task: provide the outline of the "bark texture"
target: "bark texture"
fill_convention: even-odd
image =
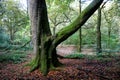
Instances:
[[[78,17],[75,21],[68,26],[59,31],[56,35],[57,36],[53,36],[51,33],[49,25],[47,13],[47,9],[46,5],[45,0],[29,0],[29,11],[31,22],[32,32],[33,36],[34,48],[34,52],[36,55],[35,59],[33,60],[31,64],[32,66],[31,71],[33,71],[37,69],[40,69],[43,74],[46,75],[47,75],[48,72],[55,67],[59,66],[60,64],[60,63],[57,58],[56,49],[57,45],[61,43],[61,42],[65,40],[79,29],[87,20],[95,11],[100,5],[101,4],[103,0],[94,0]]]
[[[51,57],[56,55],[56,51],[55,47],[56,48],[53,43],[52,44],[53,39],[50,29],[48,19],[47,13],[47,9],[46,5],[45,0],[29,0],[29,13],[31,21],[31,26],[33,39],[34,47],[34,52],[36,55],[35,59],[32,61],[31,66],[32,66],[31,71],[34,71],[36,69],[40,69],[43,74],[46,75],[48,73],[49,69],[53,68],[55,66],[54,63],[59,63],[57,59],[57,57],[53,57],[53,58]]]

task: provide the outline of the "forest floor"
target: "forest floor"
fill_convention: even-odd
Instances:
[[[28,55],[27,53],[26,61],[19,63],[16,64],[12,62],[0,62],[0,80],[120,80],[120,56],[114,57],[116,58],[111,57],[111,60],[107,61],[90,60],[86,58],[80,59],[68,59],[62,58],[64,59],[59,59],[60,62],[64,64],[64,67],[60,67],[56,70],[50,71],[47,76],[43,76],[39,70],[37,70],[31,73],[29,73],[30,68],[29,66],[25,66],[25,64],[29,63],[31,59],[34,55],[34,54],[29,53]],[[64,56],[71,53],[77,49],[73,46],[68,46],[66,47],[59,47],[57,48],[58,54],[62,54],[60,55]],[[88,49],[83,53],[87,54],[92,53],[92,50],[90,49]]]

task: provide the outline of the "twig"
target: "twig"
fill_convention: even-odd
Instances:
[[[104,5],[110,0],[106,0],[108,1],[105,1],[102,5],[100,9],[104,8]]]

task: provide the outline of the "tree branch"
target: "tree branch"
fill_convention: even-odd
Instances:
[[[94,2],[93,0],[83,12],[82,10],[82,13],[78,16],[76,20],[74,20],[71,24],[64,28],[59,31],[56,35],[56,39],[54,40],[54,44],[57,46],[59,44],[63,41],[65,40],[79,29],[90,17],[99,7],[103,1],[104,0],[94,0]]]
[[[71,24],[71,19],[65,14],[67,13],[63,13],[64,15],[69,21]]]
[[[100,9],[104,8],[105,4],[110,0],[105,1],[101,6]]]

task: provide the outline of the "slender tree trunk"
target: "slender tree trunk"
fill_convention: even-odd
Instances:
[[[28,13],[28,3],[29,5],[28,0],[26,0],[27,4],[27,15]]]
[[[10,36],[10,40],[13,42],[14,38],[14,35],[12,27],[10,27],[9,30]],[[12,44],[13,44],[13,43],[12,43]]]
[[[108,48],[112,47],[110,45],[111,31],[111,23],[109,23],[108,32]]]
[[[101,8],[98,8],[98,13],[97,26],[97,53],[101,53],[102,52],[101,43],[101,28],[100,30],[101,24]]]
[[[79,30],[79,52],[81,52],[82,44],[82,26]],[[80,13],[81,15],[81,0],[79,0],[79,5]]]
[[[10,40],[13,41],[13,36],[12,29],[10,29]]]

